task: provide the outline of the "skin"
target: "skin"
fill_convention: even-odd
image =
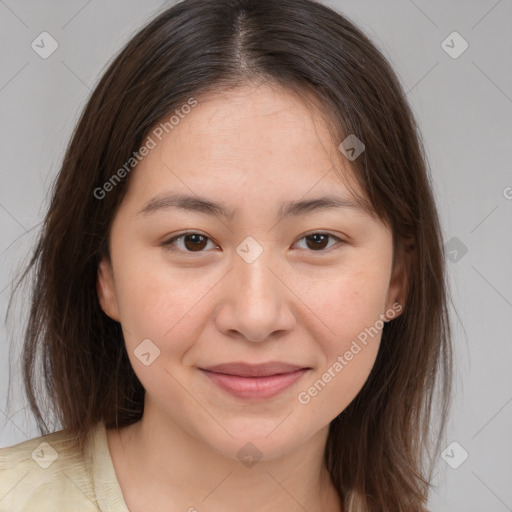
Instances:
[[[222,95],[205,98],[156,145],[131,174],[128,191],[114,219],[110,240],[110,262],[104,258],[98,269],[98,297],[105,313],[121,323],[131,363],[146,392],[143,418],[132,426],[106,432],[116,473],[129,510],[179,511],[340,511],[342,506],[322,460],[330,422],[354,399],[368,377],[379,348],[381,331],[306,405],[299,403],[298,394],[309,389],[350,347],[359,334],[388,312],[395,301],[403,305],[406,281],[400,265],[392,269],[392,234],[385,225],[365,211],[346,208],[321,210],[277,221],[277,213],[283,202],[321,196],[329,193],[350,198],[349,182],[359,194],[346,159],[339,159],[338,142],[331,140],[318,111],[312,111],[293,92],[268,85],[245,85]],[[259,362],[280,361],[311,368],[300,380],[274,398],[253,402],[236,398],[220,389],[197,368],[233,361]],[[172,192],[200,195],[238,211],[229,219],[173,208],[162,209],[146,215],[138,213],[151,197]],[[187,229],[208,237],[198,252],[182,239],[174,242],[175,253],[160,244]],[[143,339],[150,339],[161,353],[148,367],[133,353]],[[235,250],[250,235],[264,250],[249,264]],[[242,464],[236,454],[248,441],[257,447],[262,457],[251,468]],[[304,236],[319,232],[332,234],[321,250]],[[344,180],[333,171],[334,164]]]

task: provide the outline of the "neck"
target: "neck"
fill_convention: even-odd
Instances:
[[[177,424],[170,422],[168,417],[163,417],[153,407],[145,408],[143,418],[138,422],[117,432],[107,432],[115,469],[128,507],[133,511],[150,509],[156,512],[160,510],[172,511],[177,510],[192,512],[207,510],[238,511],[250,504],[253,511],[270,512],[286,510],[290,512],[339,512],[341,508],[338,494],[332,483],[324,461],[324,452],[328,431],[328,426],[319,431],[297,449],[270,460],[247,457],[244,461],[223,456],[203,441],[192,436]]]

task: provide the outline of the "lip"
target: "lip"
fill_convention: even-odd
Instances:
[[[220,364],[213,366],[206,367],[201,369],[221,374],[244,377],[265,377],[280,374],[290,373],[305,368],[305,367],[275,361],[257,364],[250,364],[243,362],[235,362]]]
[[[299,380],[310,368],[285,363],[275,362],[253,365],[240,362],[234,362],[198,369],[219,387],[238,398],[249,400],[256,400],[269,399],[279,394]]]

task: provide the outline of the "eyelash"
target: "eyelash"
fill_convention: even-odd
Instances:
[[[180,250],[173,247],[172,244],[188,235],[199,235],[205,238],[209,241],[213,241],[209,237],[199,232],[193,231],[187,231],[174,236],[166,241],[165,241],[160,244],[167,250],[178,253],[179,252],[191,254],[195,253],[200,254],[206,252],[205,250],[197,251]],[[339,243],[323,249],[315,250],[308,250],[308,252],[317,253],[322,253],[327,251],[333,247],[345,243],[345,241],[338,237],[328,232],[316,231],[305,234],[297,241],[301,241],[305,239],[314,235],[325,235],[331,238],[338,240]]]

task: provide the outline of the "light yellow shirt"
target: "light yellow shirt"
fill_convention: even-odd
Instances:
[[[88,437],[83,457],[69,442],[69,435],[62,431],[28,440],[10,447],[0,448],[0,512],[129,512],[125,502],[116,475],[108,447],[105,427],[103,423],[99,423]]]

